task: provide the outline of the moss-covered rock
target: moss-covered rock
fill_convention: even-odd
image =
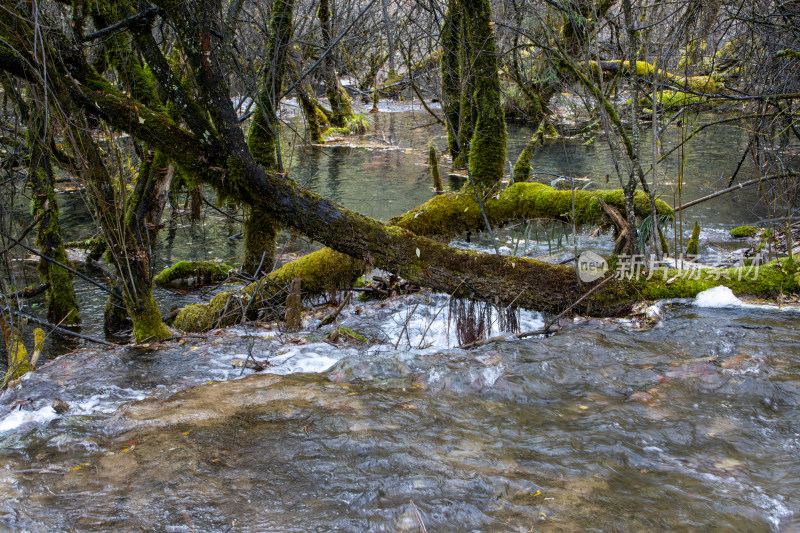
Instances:
[[[735,238],[741,238],[752,237],[758,234],[759,228],[749,225],[745,225],[734,228],[730,231],[730,235]]]

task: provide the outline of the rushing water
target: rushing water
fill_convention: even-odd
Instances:
[[[312,330],[304,344],[281,343],[276,332],[262,329],[241,330],[152,349],[84,350],[57,359],[3,397],[0,455],[0,515],[6,528],[35,531],[70,530],[107,531],[224,531],[235,522],[234,531],[419,531],[414,505],[429,531],[601,531],[682,530],[793,531],[800,498],[799,335],[794,312],[751,308],[703,309],[688,305],[667,306],[657,326],[643,330],[631,322],[577,321],[554,336],[496,343],[470,351],[447,347],[446,309],[432,324],[427,348],[418,349],[420,334],[444,303],[441,296],[422,309],[406,299],[350,311],[343,324],[377,341],[369,349],[354,341],[337,348],[323,341],[325,331]],[[233,355],[244,359],[251,344],[255,359],[272,361],[267,374],[240,376],[229,363]],[[55,397],[70,403],[71,411],[60,417],[49,406]],[[393,349],[407,320],[413,333]],[[535,315],[521,317],[528,327],[539,323]],[[11,405],[25,402],[9,415]]]
[[[420,531],[422,522],[429,531],[624,531],[665,530],[798,531],[800,507],[800,336],[796,310],[736,305],[718,310],[684,301],[660,305],[656,320],[570,321],[555,335],[497,342],[471,350],[459,350],[446,296],[422,294],[378,303],[358,303],[344,310],[337,339],[332,325],[316,330],[317,315],[308,317],[305,331],[291,337],[267,327],[241,328],[159,346],[106,350],[84,348],[50,361],[0,397],[0,528],[28,531]],[[400,213],[430,197],[425,155],[428,142],[444,148],[442,131],[412,127],[429,122],[424,114],[378,114],[374,148],[299,149],[293,156],[292,177],[356,210],[384,219]],[[162,233],[161,261],[211,257],[232,260],[241,252],[237,225],[209,215],[194,227],[175,218]],[[696,141],[689,157],[684,201],[706,194],[738,161],[734,154],[743,147],[735,130],[717,129]],[[560,143],[539,148],[535,165],[543,172],[598,177],[610,172],[602,139],[592,144]],[[722,241],[729,227],[757,219],[765,213],[722,200],[697,206],[685,217],[703,223],[705,242]],[[104,298],[81,285],[80,296],[89,333]],[[64,216],[79,233],[90,228],[76,200]],[[231,358],[246,359],[250,353],[267,368],[263,373],[231,366]],[[522,330],[538,329],[544,323],[538,313],[524,312],[518,318]],[[529,132],[512,127],[509,154],[512,161]],[[578,246],[607,249],[606,239],[580,234]],[[165,308],[197,298],[161,292]],[[499,236],[508,251],[519,247],[518,236],[508,231]],[[542,239],[525,250],[530,255],[551,251]],[[664,164],[664,182],[674,181],[675,161]],[[56,398],[70,405],[62,415],[51,406]],[[366,345],[348,334],[347,328],[371,340]]]

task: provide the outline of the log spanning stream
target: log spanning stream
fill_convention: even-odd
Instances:
[[[309,317],[306,331],[288,337],[265,327],[240,328],[154,347],[107,349],[84,347],[48,362],[0,398],[0,529],[19,531],[422,531],[490,531],[641,531],[645,530],[796,531],[800,526],[800,314],[794,309],[762,306],[715,298],[656,304],[645,318],[569,321],[556,335],[492,343],[472,350],[457,349],[446,296],[422,294],[348,307],[341,316],[338,341],[331,342],[332,325],[316,330],[317,317]],[[348,151],[360,167],[350,170],[342,157],[341,201],[354,201],[360,175],[386,176],[393,162],[375,163],[371,158],[398,158],[406,175],[388,198],[428,186],[424,167],[415,168],[401,151]],[[725,231],[754,212],[720,202],[696,207],[707,241],[724,241]],[[191,239],[207,239],[213,256],[224,256],[229,243],[210,225]],[[701,197],[723,170],[718,165],[692,180],[693,197]],[[231,358],[246,359],[249,352],[267,368],[261,372],[231,366]],[[521,330],[541,327],[543,317],[531,311],[517,316]],[[200,247],[165,243],[167,262]],[[316,178],[321,192],[333,191],[329,160]],[[572,173],[583,174],[577,152],[593,148],[570,145]],[[557,148],[550,168],[562,172],[564,148]],[[414,118],[408,114],[381,117],[402,122],[403,132]],[[411,207],[400,204],[395,212],[369,214],[387,217]],[[584,235],[581,247],[597,242]],[[508,234],[506,247],[517,246]]]

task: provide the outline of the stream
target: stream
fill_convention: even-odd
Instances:
[[[800,531],[800,337],[798,309],[716,297],[658,303],[627,319],[567,319],[555,335],[506,340],[460,350],[448,296],[423,292],[379,302],[354,302],[333,325],[317,328],[322,313],[308,311],[302,332],[289,335],[270,325],[239,327],[157,345],[106,349],[83,345],[52,359],[0,394],[0,530],[27,531],[305,532],[310,531]],[[294,154],[292,175],[311,188],[363,213],[385,220],[431,198],[425,155],[429,141],[444,149],[442,131],[415,127],[431,121],[423,112],[379,113],[373,147],[305,148]],[[162,233],[161,262],[212,257],[233,262],[241,250],[237,226],[208,215],[194,226],[175,218]],[[717,128],[695,139],[688,163],[684,202],[723,187],[746,143],[733,128]],[[734,199],[715,199],[684,213],[686,236],[696,219],[703,227],[703,254],[744,246],[727,236],[729,228],[767,216],[754,202],[756,192],[744,192]],[[545,173],[598,177],[614,171],[600,137],[592,144],[574,141],[540,147],[534,167]],[[523,242],[513,229],[498,232],[504,250],[531,256],[569,254],[574,248],[610,251],[609,237],[580,232],[576,242],[542,227],[540,239]],[[85,333],[96,335],[104,295],[79,284]],[[80,239],[91,225],[74,193],[65,216]],[[545,317],[524,310],[513,317],[520,331],[540,329]],[[158,297],[165,310],[201,297],[160,290]],[[512,161],[530,134],[523,126],[509,128]],[[676,162],[665,161],[663,192],[670,197]],[[234,367],[230,360],[253,357],[265,370]],[[455,244],[488,250],[481,238]],[[492,336],[502,334],[503,324],[494,312]],[[285,254],[300,253],[305,243],[287,245]]]

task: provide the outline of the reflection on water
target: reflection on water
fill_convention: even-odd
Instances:
[[[493,344],[469,352],[453,348],[392,349],[401,327],[377,306],[345,318],[356,331],[384,330],[389,342],[371,347],[336,347],[313,339],[302,345],[281,345],[264,330],[244,330],[149,351],[78,351],[49,364],[17,390],[6,393],[0,417],[7,421],[10,405],[22,399],[31,420],[0,435],[0,523],[11,529],[104,531],[111,530],[224,531],[235,521],[234,531],[419,531],[412,500],[429,531],[497,531],[674,530],[791,531],[799,508],[800,430],[796,314],[771,310],[668,308],[657,328],[635,332],[630,326],[593,320],[576,323],[554,336]],[[293,358],[322,373],[245,375],[227,364],[232,355],[244,356],[255,339],[255,358],[273,358],[277,372]],[[66,416],[44,415],[54,397],[65,399],[73,408]],[[397,300],[395,312],[412,306]]]

